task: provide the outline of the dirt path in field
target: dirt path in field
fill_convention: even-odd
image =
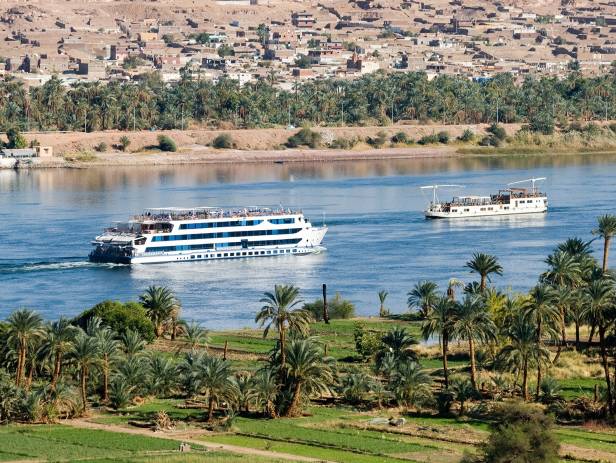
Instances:
[[[148,429],[142,428],[129,428],[117,425],[110,425],[97,423],[90,421],[86,418],[75,419],[63,421],[62,424],[82,429],[89,429],[100,430],[165,439],[181,442],[204,447],[213,450],[220,450],[238,454],[258,456],[267,458],[292,461],[311,462],[327,462],[324,460],[278,452],[250,448],[227,444],[213,443],[197,439],[198,436],[203,436],[207,432],[191,431],[179,431],[166,433],[160,432],[154,432]],[[18,463],[25,463],[21,459]],[[35,460],[38,462],[43,460]]]

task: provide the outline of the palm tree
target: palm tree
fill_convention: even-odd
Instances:
[[[141,353],[146,347],[146,343],[141,336],[139,332],[127,329],[120,338],[123,350],[128,357],[132,357],[137,355]]]
[[[82,413],[85,413],[87,406],[87,386],[88,376],[91,370],[100,364],[100,350],[95,338],[87,335],[81,332],[76,338],[70,354],[70,356],[79,372],[80,380],[80,390],[82,406]]]
[[[407,302],[409,309],[418,308],[421,317],[425,318],[438,298],[437,288],[438,288],[437,284],[433,282],[425,280],[417,283],[409,293]]]
[[[475,353],[476,347],[474,342],[488,342],[496,339],[496,327],[485,307],[485,306],[480,296],[467,295],[462,302],[457,304],[452,330],[453,334],[460,339],[468,342],[471,371],[471,381],[474,388],[477,389],[477,373]]]
[[[447,359],[449,342],[451,338],[455,309],[455,303],[447,296],[443,296],[438,299],[428,317],[423,320],[421,327],[424,339],[427,340],[432,336],[438,334],[441,340],[442,357],[444,377],[444,386],[446,390],[449,386],[449,380],[448,363]]]
[[[459,416],[464,415],[465,411],[465,403],[469,400],[476,398],[478,395],[476,388],[473,384],[468,378],[460,376],[455,376],[452,380],[451,390],[456,401],[458,401],[460,405],[459,412]]]
[[[184,334],[188,345],[191,351],[195,350],[198,345],[205,344],[207,348],[207,343],[209,342],[208,331],[202,327],[200,323],[199,324],[193,321],[184,327]]]
[[[598,217],[598,225],[597,229],[593,230],[593,234],[599,235],[604,241],[603,257],[602,268],[603,274],[608,270],[608,264],[609,250],[612,238],[616,232],[616,216],[609,214]]]
[[[456,278],[451,278],[448,282],[447,292],[447,297],[453,302],[455,302],[456,296],[455,292],[457,288],[464,287],[464,283]]]
[[[379,316],[380,318],[387,316],[388,312],[388,311],[385,306],[385,302],[388,295],[388,292],[385,290],[380,290],[378,293],[379,303],[380,301]]]
[[[26,366],[29,346],[34,341],[44,335],[43,321],[40,315],[33,311],[26,309],[20,309],[11,313],[7,319],[8,328],[7,329],[8,341],[16,346],[17,354],[17,365],[15,383],[18,387],[21,386]]]
[[[312,317],[308,311],[301,309],[293,309],[303,301],[298,299],[300,289],[292,285],[275,285],[274,292],[265,292],[263,297],[260,301],[264,304],[259,313],[256,315],[255,320],[261,326],[266,325],[263,335],[264,339],[268,335],[269,331],[272,327],[278,332],[279,338],[280,364],[281,372],[284,372],[286,364],[286,346],[287,332],[290,330],[295,331],[303,335],[307,335]]]
[[[549,267],[547,271],[542,274],[541,279],[551,284],[558,293],[557,304],[560,314],[560,322],[561,342],[554,360],[555,363],[560,355],[562,346],[566,344],[566,324],[567,312],[571,298],[571,290],[579,284],[581,280],[581,270],[579,261],[575,256],[563,251],[558,251],[550,256],[545,260]]]
[[[64,357],[70,350],[74,339],[79,331],[77,327],[73,326],[67,318],[61,317],[59,320],[51,323],[46,326],[46,331],[41,350],[41,354],[47,358],[53,359],[53,368],[51,384],[51,389],[55,388],[60,377],[63,363]]]
[[[312,339],[294,339],[288,344],[287,349],[288,366],[287,367],[290,387],[291,389],[291,401],[284,415],[290,417],[297,416],[301,413],[300,406],[303,394],[309,396],[319,393],[329,392],[330,388],[334,381],[334,375],[328,359],[324,359],[324,353],[320,346]]]
[[[178,376],[179,370],[175,361],[167,356],[157,353],[153,353],[149,358],[149,379],[148,390],[158,397],[166,397],[174,391],[178,383]]]
[[[554,339],[558,337],[558,332],[557,327],[560,321],[560,313],[556,305],[555,293],[552,288],[544,284],[540,284],[534,288],[530,293],[530,298],[525,305],[524,309],[524,313],[531,323],[535,324],[536,330],[535,340],[538,352],[543,346],[543,338],[545,334]],[[537,361],[537,377],[536,396],[539,397],[542,375],[542,363]]]
[[[613,307],[614,291],[613,284],[608,280],[604,278],[600,278],[592,281],[585,290],[585,302],[583,311],[583,315],[598,328],[600,348],[606,384],[607,407],[611,415],[614,413],[614,405],[612,401],[612,392],[607,353],[605,336],[609,321],[609,310]]]
[[[471,260],[466,263],[466,266],[473,272],[479,274],[481,278],[480,283],[480,290],[483,292],[486,288],[486,281],[490,281],[490,274],[502,275],[503,269],[495,256],[483,253],[474,253]]]
[[[200,386],[207,397],[208,401],[208,421],[212,421],[215,406],[221,402],[232,398],[234,394],[234,384],[231,377],[232,372],[229,362],[217,357],[204,356],[198,374]]]
[[[382,336],[381,340],[382,348],[377,352],[376,361],[377,370],[382,370],[385,362],[391,357],[391,361],[395,366],[400,362],[408,360],[416,360],[416,354],[411,348],[419,343],[405,328],[396,326]]]
[[[403,404],[407,407],[411,406],[417,409],[432,398],[431,386],[432,380],[427,372],[425,372],[417,362],[407,361],[399,365],[397,372],[393,378],[392,389],[398,403]]]
[[[509,367],[512,371],[522,372],[522,391],[524,400],[529,400],[528,387],[528,377],[529,369],[534,362],[545,362],[549,360],[549,353],[548,349],[541,345],[538,346],[536,340],[536,328],[523,313],[518,312],[512,318],[506,326],[503,334],[507,337],[508,342],[501,350],[498,355]]]
[[[104,329],[97,330],[94,338],[99,350],[99,352],[101,359],[101,370],[103,378],[103,402],[108,402],[109,398],[109,380],[111,368],[111,365],[115,362],[120,351],[120,343],[115,338],[115,333],[108,328],[102,328]]]
[[[145,308],[149,317],[154,324],[156,337],[163,336],[165,325],[171,323],[174,315],[177,311],[178,303],[172,290],[166,287],[154,286],[149,286],[146,290],[140,297],[140,302]]]
[[[242,372],[237,374],[233,377],[235,392],[236,390],[236,396],[235,400],[237,404],[237,409],[241,411],[249,412],[251,403],[253,403],[256,397],[256,392],[253,386],[253,378],[250,373]]]
[[[277,416],[276,412],[275,403],[279,390],[279,385],[277,380],[277,376],[273,370],[268,368],[260,370],[256,373],[253,379],[253,385],[256,395],[256,399],[262,408],[264,415],[274,418]]]

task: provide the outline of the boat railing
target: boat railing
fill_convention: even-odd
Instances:
[[[175,220],[173,221],[204,219],[250,218],[253,217],[290,215],[295,214],[301,214],[302,210],[280,209],[272,209],[260,208],[258,209],[243,209],[233,210],[211,209],[183,210],[174,211],[172,210],[147,210],[145,213],[133,216],[132,220],[140,222],[147,221],[164,221]]]

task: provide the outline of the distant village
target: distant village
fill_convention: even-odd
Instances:
[[[579,2],[569,0],[526,2],[473,0],[431,1],[408,0],[396,1],[361,0],[316,2],[263,0],[231,0],[134,2],[100,1],[60,3],[40,0],[5,6],[0,13],[0,72],[18,77],[28,86],[40,86],[56,74],[66,85],[79,81],[132,81],[156,70],[166,82],[176,81],[188,72],[195,78],[217,80],[224,76],[243,85],[263,78],[289,89],[299,80],[330,78],[352,79],[381,70],[388,72],[423,71],[431,78],[441,74],[461,75],[473,79],[487,79],[498,73],[511,73],[520,79],[529,74],[561,77],[574,69],[591,76],[612,71],[616,56],[616,2],[591,1]]]

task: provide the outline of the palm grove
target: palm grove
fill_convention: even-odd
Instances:
[[[295,84],[292,90],[282,90],[276,86],[276,73],[270,73],[267,78],[241,86],[234,80],[224,78],[214,83],[185,72],[179,83],[167,84],[155,73],[142,75],[140,80],[132,83],[77,83],[67,87],[55,76],[42,86],[26,89],[19,80],[9,76],[0,81],[0,99],[6,102],[0,109],[0,129],[35,130],[138,130],[156,127],[165,129],[184,128],[192,121],[215,126],[231,122],[237,127],[262,127],[286,125],[383,124],[401,120],[431,120],[446,124],[463,123],[526,122],[533,131],[550,132],[556,123],[564,124],[572,120],[599,120],[615,118],[616,83],[613,75],[586,77],[573,71],[565,79],[528,77],[518,85],[510,74],[500,74],[485,82],[471,81],[462,77],[443,75],[431,80],[422,72],[378,73],[352,81],[328,79]]]
[[[314,334],[315,312],[300,302],[300,289],[291,285],[276,285],[273,291],[264,293],[255,321],[263,328],[263,335],[277,340],[267,360],[250,370],[237,369],[224,357],[208,351],[208,332],[198,324],[182,321],[180,303],[169,288],[151,286],[134,303],[104,301],[71,320],[44,321],[36,312],[26,309],[15,310],[0,326],[0,421],[46,422],[85,413],[90,405],[124,408],[138,397],[182,398],[203,404],[205,421],[224,419],[236,413],[259,413],[268,418],[301,415],[312,399],[321,398],[362,407],[400,407],[403,412],[434,410],[448,415],[455,406],[459,414],[483,413],[485,406],[508,397],[545,403],[560,418],[575,416],[585,419],[613,416],[616,408],[614,385],[616,358],[613,341],[616,322],[616,281],[608,268],[610,242],[616,231],[616,215],[600,216],[595,234],[604,241],[603,257],[600,263],[592,256],[589,242],[574,237],[559,244],[545,260],[546,268],[528,294],[508,295],[491,286],[491,278],[504,272],[496,257],[476,252],[465,266],[479,278],[466,286],[453,278],[442,292],[433,281],[418,282],[407,295],[411,318],[416,320],[425,339],[438,338],[442,368],[431,374],[420,363],[418,341],[404,327],[396,326],[383,333],[370,332],[358,324],[354,334],[358,357],[336,361],[327,355],[327,346]],[[604,386],[596,398],[566,402],[559,396],[557,381],[549,373],[565,349],[585,350],[589,358],[597,355],[605,378]],[[449,368],[448,359],[454,342],[463,348],[469,367]],[[387,292],[379,292],[381,316],[390,317],[385,307]],[[569,342],[567,331],[571,326],[575,331],[574,341]],[[590,339],[581,339],[580,328],[584,326]],[[162,342],[171,343],[172,349],[159,349]],[[481,405],[469,408],[469,403]]]

